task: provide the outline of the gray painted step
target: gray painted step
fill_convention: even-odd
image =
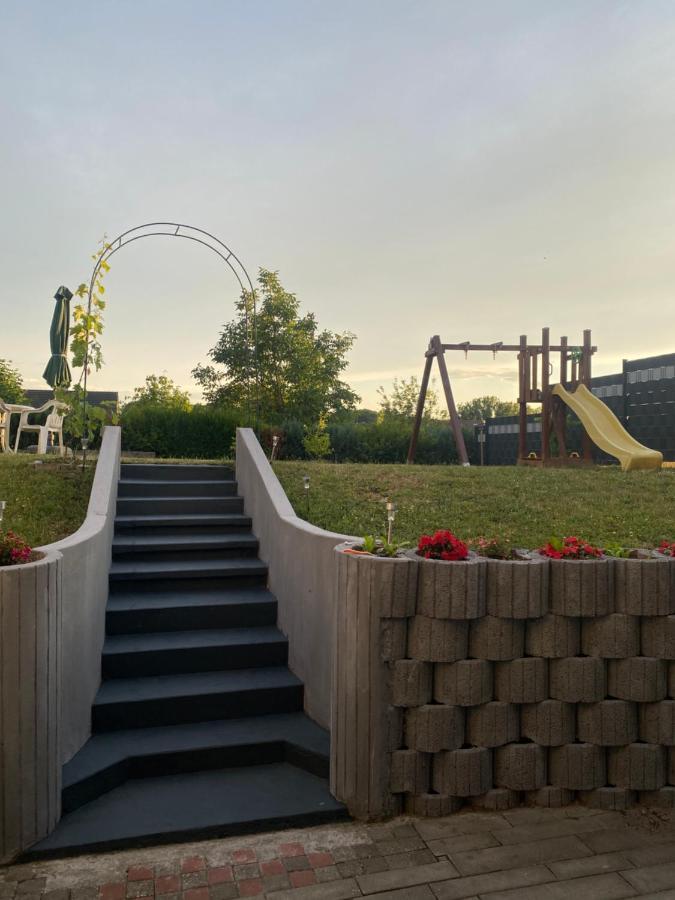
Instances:
[[[118,515],[115,520],[116,534],[135,533],[184,533],[191,533],[195,529],[218,529],[219,531],[242,530],[250,529],[252,522],[251,518],[241,513],[220,514],[203,514],[183,513],[173,514],[159,513],[147,515],[140,512],[138,514]]]
[[[330,794],[325,780],[287,763],[278,763],[256,766],[131,780],[63,818],[52,835],[35,845],[29,853],[32,858],[98,849],[180,841],[288,827],[297,827],[345,818],[345,809]]]
[[[163,632],[107,636],[103,647],[102,670],[104,678],[125,678],[142,676],[225,670],[256,666],[277,666],[286,664],[288,655],[288,641],[274,625],[257,627]]]
[[[94,731],[108,731],[118,729],[191,722],[302,710],[303,684],[284,666],[226,671],[118,679],[113,679],[103,682],[94,701],[92,717]]]
[[[233,479],[225,480],[180,480],[121,479],[118,484],[118,497],[185,496],[208,496],[212,497],[237,495],[237,483]]]
[[[257,579],[267,577],[267,566],[257,558],[215,559],[204,559],[196,557],[191,560],[178,560],[112,561],[110,568],[110,581],[162,580],[178,578],[252,578]]]
[[[121,467],[121,475],[123,479],[184,480],[192,479],[197,480],[220,480],[234,478],[234,468],[230,465],[218,465],[188,464],[184,465],[174,464],[132,464],[124,463]]]
[[[162,497],[118,497],[116,511],[118,516],[159,515],[173,515],[180,514],[184,515],[201,516],[208,514],[224,514],[243,513],[243,499],[239,497],[181,497],[166,496]]]
[[[114,590],[109,596],[106,614],[106,630],[108,635],[138,632],[199,629],[276,624],[277,606],[276,598],[264,588],[224,589],[220,587],[210,587],[207,581],[200,589],[186,590],[180,581],[167,590],[152,590],[150,582],[144,590],[138,591],[123,581],[113,586]]]
[[[190,534],[176,535],[155,534],[139,536],[134,534],[118,535],[114,537],[112,544],[113,558],[118,561],[127,560],[145,561],[160,560],[189,560],[197,552],[202,559],[212,558],[240,557],[257,555],[259,541],[250,533],[232,532],[223,534],[211,531],[194,531]]]
[[[149,767],[153,767],[153,774],[173,774],[180,765],[185,772],[201,769],[205,755],[213,751],[220,753],[221,763],[209,767],[222,767],[225,754],[241,753],[243,761],[250,758],[250,749],[256,745],[276,749],[279,761],[289,752],[303,769],[308,767],[302,763],[303,756],[309,765],[328,767],[329,734],[301,712],[238,719],[116,731],[92,736],[78,753],[63,768],[64,810],[69,812],[122,782],[127,778],[146,774]]]

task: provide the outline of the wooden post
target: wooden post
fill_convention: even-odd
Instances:
[[[444,391],[454,437],[460,462],[464,466],[470,465],[463,436],[460,420],[456,409],[444,356],[444,352],[441,345],[440,337],[436,335],[431,338],[431,347],[435,352],[439,367],[441,379]]]
[[[583,333],[582,365],[580,375],[580,380],[590,391],[591,385],[591,360],[592,356],[591,343],[591,329],[586,329]],[[582,443],[584,461],[593,462],[593,444],[589,435],[584,428]]]
[[[566,336],[562,336],[560,340],[561,351],[560,352],[560,382],[564,387],[566,384],[568,379],[567,370],[567,348],[568,340]]]
[[[549,358],[550,334],[548,326],[542,329],[542,409],[541,432],[541,451],[543,463],[546,463],[550,458],[550,437],[551,395],[549,379],[550,379],[549,367],[550,363]]]
[[[518,451],[519,459],[525,459],[526,455],[527,425],[527,405],[526,394],[528,363],[527,336],[521,334],[520,339],[519,366],[519,449]]]
[[[425,365],[418,398],[414,423],[407,458],[407,464],[414,464],[418,439],[420,431],[426,397],[433,360],[433,356],[426,356]],[[431,342],[429,347],[431,350]]]

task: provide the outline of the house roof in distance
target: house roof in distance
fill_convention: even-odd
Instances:
[[[53,399],[54,395],[52,389],[24,389],[24,393],[30,404],[37,408],[42,405]],[[94,406],[99,405],[104,402],[111,402],[119,405],[119,393],[115,391],[88,391],[87,398],[88,403]]]

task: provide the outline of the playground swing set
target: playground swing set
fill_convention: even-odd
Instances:
[[[549,327],[542,328],[541,344],[528,344],[527,335],[521,335],[519,344],[505,345],[502,341],[491,344],[472,344],[468,341],[445,345],[437,334],[432,337],[428,345],[407,460],[409,464],[414,462],[433,362],[436,358],[460,464],[470,466],[463,435],[461,423],[455,404],[445,359],[445,351],[463,351],[467,358],[469,351],[489,351],[495,359],[498,352],[516,352],[518,357],[519,411],[518,465],[551,467],[592,465],[593,461],[592,443],[618,459],[624,471],[660,468],[663,460],[662,454],[641,444],[630,435],[605,403],[591,392],[591,362],[597,347],[591,345],[591,330],[584,330],[582,346],[569,346],[567,337],[561,337],[559,345],[551,345]],[[541,403],[541,443],[539,452],[527,452],[527,405]],[[566,408],[572,409],[583,426],[582,455],[568,452],[566,438]],[[559,354],[559,379],[552,383],[553,369],[551,354]],[[555,435],[557,447],[555,453],[550,440]]]

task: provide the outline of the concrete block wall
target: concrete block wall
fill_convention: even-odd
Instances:
[[[378,634],[389,634],[395,621],[397,656],[391,641],[379,649],[378,696],[403,723],[384,755],[373,754],[372,735],[349,733],[355,747],[363,739],[359,758],[389,775],[389,794],[374,808],[357,813],[367,817],[402,809],[417,815],[445,815],[464,806],[499,810],[522,803],[554,807],[577,801],[599,808],[625,809],[637,803],[675,807],[675,560],[657,558],[648,560],[552,561],[517,563],[474,562],[462,572],[462,563],[415,562],[418,589],[415,603],[409,595],[407,609],[379,609]],[[358,585],[368,584],[370,593],[388,562],[338,551],[343,565],[337,592],[337,617],[350,608],[345,596]],[[354,647],[340,647],[353,678],[352,699],[373,688],[359,681],[360,647],[369,643],[361,630]],[[332,700],[337,711],[343,702],[337,681]],[[368,651],[372,661],[375,651],[371,640]],[[461,576],[454,585],[453,567]]]

